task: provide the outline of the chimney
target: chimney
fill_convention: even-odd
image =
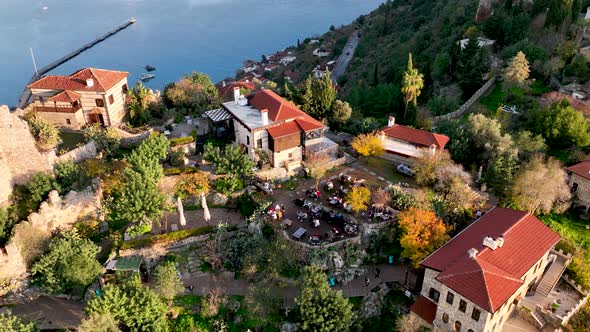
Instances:
[[[476,255],[478,254],[478,250],[474,248],[472,248],[468,250],[468,254],[471,259],[475,259]]]
[[[395,117],[391,116],[389,116],[388,121],[388,125],[386,126],[391,127],[395,125]]]
[[[234,101],[237,106],[239,104],[240,94],[240,88],[236,86],[235,88],[234,86]]]
[[[226,82],[224,79],[222,82],[222,87],[226,87]]]
[[[483,239],[483,245],[493,250],[497,249],[498,246],[496,242],[493,238],[488,236]]]
[[[261,112],[262,124],[264,126],[268,125],[268,110],[266,109],[264,109],[259,112]]]
[[[497,238],[496,241],[497,247],[501,248],[503,246],[504,242],[504,238],[501,236]]]
[[[86,83],[87,87],[92,87],[94,86],[94,82],[92,78],[88,78],[87,80],[86,78]]]

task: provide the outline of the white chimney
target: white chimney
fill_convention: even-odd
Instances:
[[[244,106],[248,105],[248,101],[246,97],[244,95],[240,95],[238,101],[238,105],[243,106]]]
[[[391,116],[389,116],[388,121],[388,125],[386,126],[391,127],[395,125],[395,117]]]
[[[234,101],[237,106],[239,104],[239,100],[241,95],[240,94],[240,88],[238,87],[234,87]]]
[[[264,109],[259,112],[261,112],[262,124],[264,126],[268,125],[268,110],[266,109]]]
[[[86,78],[86,83],[87,87],[92,87],[94,86],[94,82],[92,78],[88,78],[87,80]]]
[[[436,153],[436,145],[432,144],[429,148],[429,150],[432,156],[433,155]]]
[[[497,247],[498,247],[496,242],[493,238],[488,236],[483,239],[483,245],[493,250],[497,249]]]
[[[478,254],[478,250],[474,248],[472,248],[468,250],[468,254],[470,258],[475,259],[476,255]]]
[[[504,238],[502,237],[498,237],[496,240],[497,247],[501,248],[503,246],[504,242]]]
[[[222,87],[226,87],[226,82],[224,79],[222,82]]]

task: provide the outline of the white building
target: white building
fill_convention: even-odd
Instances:
[[[332,60],[325,64],[321,65],[317,65],[313,70],[313,76],[318,79],[322,78],[328,71],[332,71],[336,65],[336,61]]]
[[[288,169],[298,168],[305,159],[324,153],[330,157],[337,152],[337,144],[322,135],[326,128],[322,123],[300,110],[296,106],[282,98],[270,90],[261,90],[254,92],[247,96],[241,95],[238,87],[234,91],[234,100],[221,104],[232,119],[235,142],[245,148],[249,155],[254,156],[256,151],[261,150],[266,152],[270,157],[270,162],[273,167],[284,167]]]
[[[128,73],[124,72],[91,68],[84,68],[68,76],[48,75],[41,78],[26,87],[31,90],[33,101],[32,106],[38,117],[58,126],[74,129],[79,129],[88,124],[96,123],[107,126],[117,126],[121,124],[126,114],[125,107],[126,94],[128,89],[127,82]]]
[[[503,330],[503,326],[524,297],[533,293],[550,292],[561,276],[565,267],[557,254],[551,252],[561,237],[530,213],[504,208],[496,207],[474,222],[443,246],[422,261],[420,265],[426,269],[419,299],[412,305],[411,312],[422,318],[424,324],[438,331],[494,332]]]
[[[495,42],[494,40],[486,39],[488,38],[479,37],[477,38],[478,46],[481,48],[489,46],[492,46]],[[457,44],[460,44],[462,50],[466,47],[469,41],[469,39],[463,39],[459,41],[458,40]]]
[[[291,63],[295,61],[297,57],[292,55],[288,55],[283,57],[278,61],[283,65],[286,66]]]
[[[415,159],[420,157],[424,149],[428,149],[434,153],[442,151],[450,138],[447,136],[405,126],[395,124],[395,118],[391,115],[388,120],[388,126],[381,130],[381,137],[383,141],[384,148],[384,152],[381,157],[388,160],[401,163],[412,164]]]
[[[313,51],[313,55],[319,57],[327,57],[331,55],[332,51],[327,49],[322,48],[318,48]]]

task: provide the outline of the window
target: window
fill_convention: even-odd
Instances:
[[[247,140],[246,145],[249,145],[250,143],[250,138],[251,137],[247,136]]]
[[[71,120],[70,119],[66,119],[66,123],[67,125],[71,125]]]
[[[288,156],[289,159],[292,159],[293,157],[293,153],[289,153]]]
[[[129,91],[128,90],[127,84],[124,84],[122,87],[122,93],[125,94]]]
[[[455,331],[460,332],[458,331],[462,331],[461,330],[462,325],[460,321],[456,321],[455,324]]]
[[[256,148],[262,148],[262,139],[258,139],[257,142],[256,146],[258,147]]]
[[[573,183],[571,190],[572,193],[576,192],[578,188],[578,183]]]
[[[447,313],[443,313],[443,315],[442,319],[445,324],[447,324],[449,320],[449,317]]]
[[[104,107],[104,100],[102,99],[95,99],[96,106],[99,107]]]
[[[429,293],[429,297],[436,302],[438,302],[440,295],[439,291],[433,288],[430,288]]]
[[[460,300],[459,309],[461,311],[465,313],[466,312],[466,308],[467,304],[464,300]]]
[[[475,332],[471,329],[468,329],[468,332]]]
[[[475,308],[473,308],[471,317],[476,321],[480,321],[479,320],[481,314],[481,311]]]
[[[452,305],[454,300],[454,293],[453,293],[449,291],[447,294],[446,301],[447,303]]]
[[[108,101],[109,99],[109,104],[113,104],[114,102],[114,98],[112,94],[110,96],[109,94]]]

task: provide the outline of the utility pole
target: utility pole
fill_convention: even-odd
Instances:
[[[30,48],[30,52],[32,59],[35,71],[35,73],[37,77],[39,76],[38,71],[38,70],[35,59],[32,48]]]

